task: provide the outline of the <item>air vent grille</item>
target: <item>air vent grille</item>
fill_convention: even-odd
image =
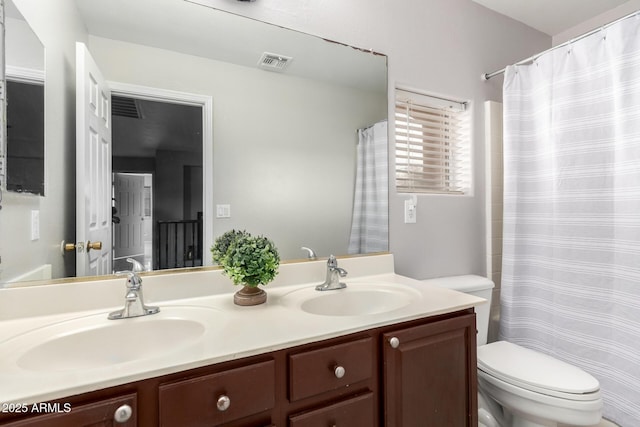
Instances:
[[[138,103],[135,99],[116,96],[112,96],[112,115],[115,116],[131,118],[136,119],[142,119],[142,115],[140,111]]]
[[[283,71],[288,65],[292,61],[292,57],[276,54],[265,52],[262,56],[258,64],[262,68],[273,71]]]

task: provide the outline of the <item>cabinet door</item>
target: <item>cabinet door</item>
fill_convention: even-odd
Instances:
[[[2,425],[8,427],[120,427],[135,427],[137,423],[137,409],[136,404],[137,400],[135,393],[114,398],[76,406],[62,404],[58,407],[36,406],[38,411],[59,411],[61,412],[35,416],[22,420],[7,423]]]
[[[384,391],[385,427],[465,426],[469,427],[477,425],[477,400],[476,343],[475,314],[467,314],[461,316],[383,334]]]

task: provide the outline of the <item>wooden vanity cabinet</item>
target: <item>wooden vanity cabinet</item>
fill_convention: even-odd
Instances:
[[[374,427],[477,426],[477,410],[475,315],[472,309],[377,328],[264,354],[175,373],[61,399],[56,402],[72,404],[72,412],[46,415],[0,414],[0,426],[23,427],[91,426],[138,427],[176,426],[185,427],[329,427],[333,426]],[[124,403],[132,407],[132,418],[123,424],[113,420],[114,411]]]

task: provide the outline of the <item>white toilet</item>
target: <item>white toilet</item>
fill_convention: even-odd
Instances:
[[[423,282],[471,294],[486,299],[487,303],[476,307],[477,337],[479,427],[519,427],[594,426],[600,423],[603,403],[600,394],[598,381],[592,376],[581,369],[544,354],[504,341],[486,344],[492,293],[494,285],[488,278],[472,275],[465,275],[427,280]]]

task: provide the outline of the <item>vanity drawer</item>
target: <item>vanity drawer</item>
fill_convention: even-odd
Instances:
[[[72,404],[59,403],[57,407],[46,407],[42,411],[53,411],[53,413],[30,417],[22,420],[0,424],[6,427],[67,427],[71,426],[78,427],[104,426],[133,427],[137,426],[138,413],[137,406],[137,395],[135,393],[78,405]]]
[[[270,360],[212,374],[161,385],[159,389],[159,407],[160,425],[181,427],[212,426],[229,422],[272,409],[275,404],[275,362]]]
[[[289,355],[289,396],[291,401],[295,401],[320,394],[371,378],[373,374],[373,341],[371,336],[353,341],[295,354]]]
[[[312,411],[289,417],[290,427],[320,427],[343,426],[374,426],[378,424],[375,422],[376,414],[373,393],[369,393],[340,402]]]

